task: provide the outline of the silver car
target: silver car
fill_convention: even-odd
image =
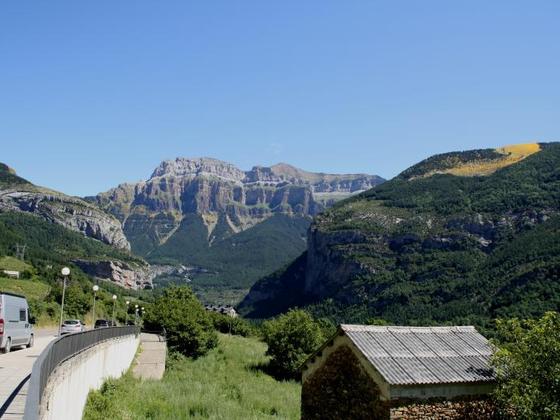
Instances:
[[[80,332],[84,331],[84,324],[79,320],[75,319],[71,319],[69,320],[65,320],[62,325],[61,330],[61,334],[64,334]]]

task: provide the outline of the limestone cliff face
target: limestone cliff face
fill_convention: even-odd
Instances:
[[[31,213],[48,221],[62,226],[121,249],[130,249],[130,245],[124,234],[120,222],[113,216],[103,211],[94,205],[76,197],[70,197],[58,192],[36,186],[16,176],[12,169],[4,171],[0,167],[0,211],[13,211]]]
[[[122,184],[111,190],[89,199],[116,217],[123,223],[126,234],[133,244],[133,249],[143,255],[169,239],[173,235],[185,216],[194,214],[201,216],[208,230],[208,238],[212,237],[218,219],[222,221],[232,233],[238,233],[256,225],[277,213],[308,217],[318,214],[327,206],[336,201],[372,187],[384,181],[381,177],[362,174],[356,175],[337,175],[310,173],[285,164],[263,167],[257,166],[245,172],[226,162],[208,158],[189,159],[178,158],[162,162],[153,172],[149,179],[135,184]]]
[[[304,294],[311,298],[320,298],[334,294],[341,288],[348,279],[363,272],[365,268],[355,261],[347,258],[345,246],[361,243],[374,238],[367,238],[361,231],[325,232],[321,231],[316,225],[312,225],[309,231],[308,239],[307,258],[305,268]]]
[[[97,261],[81,260],[72,261],[83,271],[87,274],[97,279],[110,282],[124,288],[137,290],[138,289],[150,289],[153,287],[152,282],[153,278],[157,275],[161,273],[158,267],[152,267],[148,265],[130,264],[116,260]]]

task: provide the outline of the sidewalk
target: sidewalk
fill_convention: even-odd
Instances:
[[[141,352],[137,359],[136,363],[133,369],[133,376],[142,379],[149,379],[160,380],[163,376],[165,369],[165,365],[167,350],[167,346],[164,338],[156,334],[141,333],[140,342],[141,348]]]

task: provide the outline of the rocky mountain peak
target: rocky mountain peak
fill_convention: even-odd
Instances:
[[[217,159],[203,157],[201,158],[177,158],[173,160],[165,160],[155,169],[150,178],[151,179],[159,177],[194,177],[204,175],[215,176],[235,181],[240,181],[244,179],[245,173],[236,167],[234,165]]]

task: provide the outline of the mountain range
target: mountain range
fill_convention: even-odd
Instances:
[[[390,181],[338,203],[315,217],[308,234],[306,250],[288,266],[258,281],[238,307],[242,314],[255,318],[269,317],[298,306],[306,307],[315,314],[349,322],[387,322],[399,324],[474,323],[484,328],[496,317],[529,317],[560,308],[560,143],[534,143],[501,148],[448,153],[431,157],[409,168]]]
[[[82,199],[31,184],[6,165],[0,164],[0,255],[11,255],[16,244],[28,244],[28,257],[39,267],[70,262],[91,276],[130,288],[151,288],[153,279],[158,284],[187,281],[208,302],[232,302],[243,298],[237,309],[251,318],[268,318],[294,307],[304,307],[316,315],[337,321],[428,325],[445,323],[476,324],[484,330],[498,317],[533,317],[547,310],[560,310],[560,143],[533,143],[498,148],[445,153],[423,160],[387,182],[375,175],[335,175],[311,173],[283,164],[243,171],[228,163],[208,158],[192,159],[180,158],[162,162],[146,181],[119,186],[99,195]]]
[[[0,215],[4,221],[18,220],[17,234],[23,243],[38,243],[36,236],[51,229],[44,223],[58,225],[64,229],[55,236],[65,235],[64,228],[119,249],[119,258],[105,258],[112,253],[103,252],[104,256],[72,251],[67,257],[88,274],[130,288],[151,286],[151,280],[159,275],[160,282],[194,280],[193,287],[202,293],[208,287],[232,292],[228,299],[239,299],[256,280],[280,268],[301,253],[305,246],[304,238],[312,217],[337,201],[366,190],[384,181],[379,176],[361,174],[351,175],[336,175],[308,172],[286,164],[279,164],[269,167],[256,166],[249,171],[242,171],[230,163],[208,158],[179,158],[162,162],[147,180],[134,184],[123,184],[105,193],[83,199],[66,195],[48,188],[37,186],[22,178],[6,165],[0,163]],[[34,225],[28,236],[21,228],[26,224]],[[78,240],[80,247],[88,248],[88,242]],[[132,267],[124,256],[131,255]],[[152,264],[148,270],[143,258]]]
[[[152,264],[169,264],[185,266],[194,286],[198,291],[205,288],[236,289],[233,298],[237,299],[258,279],[280,268],[301,253],[305,247],[305,236],[312,217],[338,201],[369,189],[383,182],[383,177],[365,174],[339,175],[307,172],[286,164],[279,164],[269,167],[256,166],[248,171],[243,171],[229,163],[210,158],[179,158],[162,162],[147,180],[132,184],[124,184],[86,200],[116,217],[122,224],[124,232],[134,253],[143,257]]]

